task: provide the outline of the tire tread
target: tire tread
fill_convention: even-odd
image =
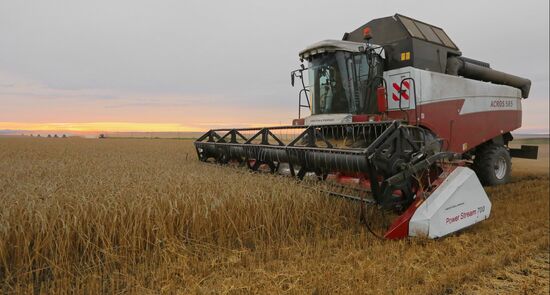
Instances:
[[[510,174],[512,166],[510,155],[508,150],[503,145],[493,144],[487,144],[480,147],[476,154],[473,167],[478,177],[483,185],[491,186],[496,185],[503,184],[508,182],[510,178]],[[502,180],[497,179],[494,174],[493,162],[497,159],[495,158],[501,153],[505,153],[505,158],[507,162],[508,166],[508,170],[505,176]]]

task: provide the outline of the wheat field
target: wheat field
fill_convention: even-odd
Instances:
[[[494,205],[491,218],[458,234],[438,240],[412,239],[388,241],[376,239],[359,221],[359,209],[356,204],[328,197],[289,178],[198,162],[191,142],[186,140],[0,138],[0,287],[3,293],[42,294],[60,293],[95,294],[131,293],[136,294],[406,294],[413,292],[419,294],[548,293],[549,204],[548,145],[543,145],[543,159],[536,162],[514,161],[513,183],[486,189]]]

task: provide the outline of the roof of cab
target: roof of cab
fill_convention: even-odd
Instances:
[[[356,42],[337,40],[324,40],[313,44],[309,46],[305,49],[300,52],[299,55],[301,59],[306,59],[314,55],[327,52],[343,51],[356,53],[364,51],[365,47],[365,44]]]

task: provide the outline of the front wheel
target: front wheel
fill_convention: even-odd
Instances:
[[[474,169],[482,184],[490,186],[504,184],[509,182],[511,174],[511,165],[512,167],[511,158],[508,149],[502,145],[491,144],[480,147],[476,154],[474,161]]]

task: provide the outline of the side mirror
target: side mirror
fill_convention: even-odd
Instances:
[[[294,72],[291,72],[291,86],[294,87],[295,81],[295,76]]]

